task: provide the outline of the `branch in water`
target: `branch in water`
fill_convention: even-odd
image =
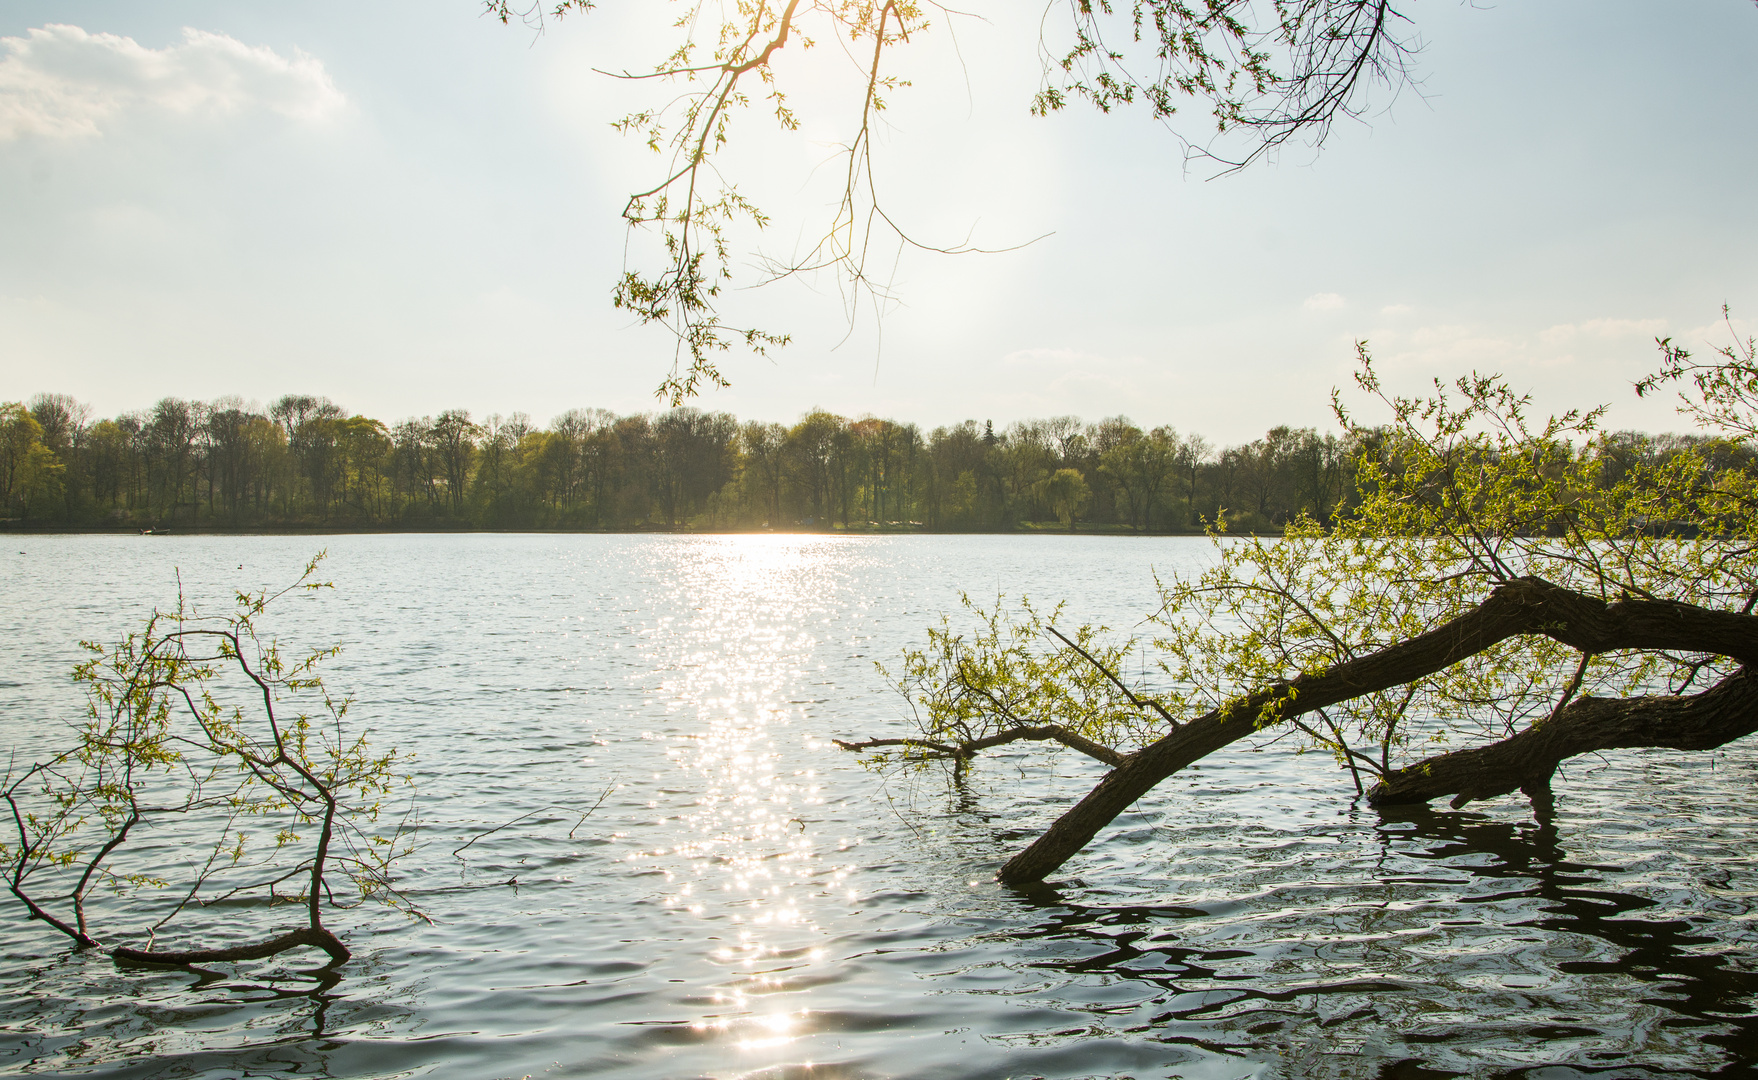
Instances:
[[[954,745],[930,740],[904,738],[874,739],[857,742],[831,740],[844,750],[857,751],[895,746],[924,750],[935,756],[967,760],[979,751],[1020,740],[1041,741],[1055,741],[1114,767],[1124,762],[1124,755],[1111,748],[1086,738],[1059,725],[1037,725],[1011,728],[1003,732]]]
[[[110,955],[119,960],[136,963],[175,966],[216,962],[238,961],[264,958],[301,946],[310,946],[322,949],[331,956],[330,965],[339,965],[350,958],[351,952],[334,934],[325,928],[307,926],[283,934],[259,944],[229,948],[184,950],[180,951],[139,950],[122,947],[111,950]]]

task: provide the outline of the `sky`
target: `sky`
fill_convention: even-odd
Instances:
[[[859,90],[834,47],[782,55],[777,67],[803,125],[783,133],[758,109],[737,116],[723,171],[773,219],[761,234],[739,233],[727,320],[793,334],[771,359],[725,354],[731,389],[704,392],[696,406],[787,423],[811,408],[937,424],[1119,414],[1233,445],[1281,423],[1331,430],[1330,391],[1350,387],[1357,341],[1366,340],[1389,387],[1407,394],[1471,371],[1500,373],[1546,411],[1610,402],[1612,427],[1680,430],[1668,401],[1636,401],[1629,385],[1657,365],[1657,335],[1704,352],[1729,340],[1724,303],[1742,335],[1758,325],[1758,5],[1748,0],[1565,0],[1502,4],[1415,0],[1403,8],[1421,36],[1415,84],[1337,128],[1323,148],[1294,147],[1230,176],[1188,165],[1175,138],[1140,112],[1031,114],[1045,8],[988,3],[940,19],[898,58],[911,85],[894,93],[876,144],[876,171],[888,211],[925,243],[1015,250],[953,256],[911,251],[882,261],[893,302],[849,312],[831,275],[761,285],[757,258],[790,256],[826,221],[836,145],[850,137]],[[595,71],[648,68],[669,50],[671,9],[654,3],[572,17],[541,32],[484,18],[475,0],[277,3],[12,0],[0,9],[0,401],[69,393],[107,417],[169,396],[268,402],[285,393],[314,393],[388,422],[454,408],[548,419],[571,407],[646,412],[673,359],[672,339],[612,308],[609,294],[634,248],[618,217],[628,193],[653,182],[663,161],[609,126],[622,113],[664,103],[676,88],[614,80]],[[1176,122],[1200,137],[1201,108]]]

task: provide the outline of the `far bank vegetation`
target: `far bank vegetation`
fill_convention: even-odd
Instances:
[[[1165,426],[1145,429],[1120,416],[1090,424],[1072,416],[1017,422],[1000,429],[974,420],[926,431],[912,423],[813,411],[790,427],[691,408],[622,416],[598,409],[571,409],[541,428],[523,413],[475,419],[462,409],[387,425],[317,396],[288,395],[263,409],[226,397],[209,402],[165,398],[148,410],[93,420],[90,408],[65,395],[43,394],[25,403],[0,404],[0,518],[21,529],[324,530],[701,530],[1006,531],[1030,529],[1147,533],[1200,532],[1224,516],[1228,532],[1275,533],[1302,515],[1324,523],[1360,500],[1352,461],[1379,436],[1279,426],[1247,444],[1223,448]],[[1649,465],[1677,453],[1705,453],[1701,439],[1624,432],[1611,435],[1619,460]],[[1073,471],[1085,488],[1073,499]]]

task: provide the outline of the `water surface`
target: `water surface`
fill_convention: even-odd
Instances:
[[[0,631],[13,647],[0,679],[0,751],[41,752],[82,702],[67,676],[79,638],[113,638],[182,588],[202,605],[222,604],[232,589],[284,583],[321,546],[336,590],[289,604],[272,623],[288,642],[345,646],[329,675],[378,742],[414,752],[422,843],[401,869],[432,925],[371,911],[336,916],[357,958],[325,980],[302,955],[193,973],[123,970],[15,917],[0,923],[0,1073],[149,1077],[1443,1077],[1699,1076],[1754,1065],[1754,751],[1742,742],[1714,754],[1626,753],[1573,762],[1559,784],[1556,827],[1540,829],[1519,800],[1383,816],[1351,803],[1352,787],[1325,756],[1242,747],[1162,785],[1039,892],[1025,896],[992,883],[995,868],[1097,779],[1097,763],[1032,745],[987,759],[963,785],[867,773],[829,739],[902,732],[906,707],[875,670],[957,603],[958,592],[1070,600],[1071,615],[1131,628],[1151,606],[1153,576],[1202,566],[1207,544],[1186,538],[463,536],[18,537],[0,562]]]

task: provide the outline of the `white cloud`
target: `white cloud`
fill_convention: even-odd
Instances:
[[[1308,297],[1302,304],[1306,311],[1319,311],[1340,309],[1346,305],[1345,297],[1335,293],[1319,293]]]
[[[1752,337],[1756,331],[1752,322],[1731,314],[1721,320],[1680,331],[1673,335],[1677,343],[1693,351],[1718,349],[1737,343],[1743,343]]]
[[[144,47],[129,37],[90,33],[76,26],[53,24],[29,30],[26,37],[0,37],[0,142],[28,135],[62,138],[98,135],[125,112],[150,111],[178,114],[232,115],[259,108],[302,122],[318,122],[341,111],[346,101],[317,59],[296,50],[289,60],[267,47],[252,48],[228,36],[185,28],[183,42],[158,50]]]
[[[1456,324],[1438,324],[1419,327],[1403,335],[1388,335],[1400,359],[1445,372],[1461,374],[1471,370],[1497,370],[1518,359],[1524,351],[1518,342],[1506,336],[1485,332],[1483,328]]]
[[[1434,324],[1408,328],[1380,327],[1370,338],[1381,361],[1448,377],[1469,371],[1492,372],[1516,378],[1547,378],[1543,372],[1554,372],[1560,379],[1570,370],[1604,372],[1611,366],[1648,364],[1652,351],[1644,342],[1666,331],[1666,319],[1600,319],[1536,329],[1476,324]]]
[[[1607,340],[1629,337],[1650,338],[1664,333],[1666,324],[1664,319],[1644,319],[1640,320],[1600,318],[1576,324],[1558,324],[1540,332],[1540,340],[1547,345],[1556,346],[1583,337]]]
[[[1398,316],[1412,313],[1415,308],[1411,305],[1405,304],[1394,304],[1381,307],[1381,314],[1385,316]]]

